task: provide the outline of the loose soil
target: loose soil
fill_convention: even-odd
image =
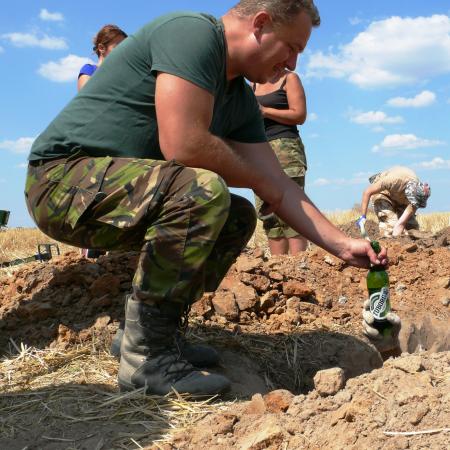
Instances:
[[[379,239],[389,250],[392,309],[403,319],[398,352],[381,355],[361,333],[361,308],[366,297],[365,270],[352,268],[315,246],[299,257],[266,257],[259,249],[248,249],[237,260],[216,292],[206,294],[192,308],[188,338],[212,344],[222,353],[221,365],[215,370],[231,378],[232,388],[224,399],[238,401],[194,424],[188,431],[176,435],[171,444],[154,444],[153,448],[270,449],[303,448],[307,449],[416,448],[448,448],[450,420],[450,382],[449,375],[450,345],[450,226],[437,234],[413,233],[400,239]],[[66,351],[96,339],[103,339],[107,345],[123,317],[123,300],[130,287],[137,259],[137,253],[111,253],[94,260],[85,259],[73,251],[44,263],[27,264],[0,278],[0,348],[5,356],[16,351],[22,345]],[[43,430],[37,422],[32,430],[17,431],[14,437],[2,435],[0,425],[0,448],[70,448],[61,442],[39,440]],[[100,423],[73,425],[72,433],[88,435],[93,429],[105,431],[104,448],[114,448],[112,436],[122,429]],[[341,228],[349,235],[358,236],[354,223]],[[367,229],[372,238],[378,238],[376,227],[368,221]],[[0,393],[0,404],[10,395],[5,387]],[[7,385],[7,374],[0,373],[0,382]],[[321,389],[321,381],[333,387],[328,391]],[[416,431],[417,435],[385,434]],[[52,431],[56,432],[65,426],[62,420]],[[85,443],[75,448],[94,448]],[[72,430],[66,423],[65,434]]]

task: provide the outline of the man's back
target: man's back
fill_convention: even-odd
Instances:
[[[414,171],[406,167],[400,166],[395,166],[381,173],[375,182],[380,182],[383,189],[381,193],[388,196],[398,204],[406,206],[409,204],[405,194],[405,190],[407,182],[412,180],[417,181],[418,179]]]
[[[63,110],[36,141],[29,159],[36,160],[67,156],[81,150],[91,156],[116,156],[157,159],[164,159],[160,151],[155,106],[155,93],[156,77],[158,72],[170,73],[185,79],[212,93],[216,100],[211,131],[218,136],[240,139],[232,134],[241,127],[243,120],[256,115],[257,108],[253,95],[241,77],[231,82],[233,96],[228,96],[226,77],[226,51],[222,23],[211,16],[192,13],[174,13],[160,18],[146,25],[123,42],[105,61],[90,82]],[[251,142],[253,132],[255,141],[265,140],[261,125],[254,124],[247,133]]]

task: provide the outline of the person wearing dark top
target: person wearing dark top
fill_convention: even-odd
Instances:
[[[97,69],[103,62],[105,58],[109,55],[111,51],[127,37],[127,34],[116,25],[109,24],[102,27],[95,36],[93,40],[93,51],[97,54],[98,60],[97,65],[91,64],[84,64],[81,68],[78,76],[77,87],[78,91],[82,88],[93,75]],[[82,248],[80,251],[83,256],[90,258],[96,258],[107,253],[106,251],[97,249],[90,249]]]
[[[142,389],[146,393],[164,395],[171,392],[211,395],[225,390],[231,385],[226,376],[202,370],[218,362],[218,352],[210,347],[190,344],[183,336],[190,307],[206,291],[214,291],[253,233],[256,222],[255,209],[250,201],[229,192],[229,187],[246,187],[254,190],[265,203],[265,213],[275,212],[301,234],[349,264],[368,268],[370,263],[387,264],[386,248],[377,256],[367,240],[349,238],[326,219],[296,184],[285,175],[267,141],[257,101],[247,81],[263,83],[285,68],[294,71],[298,55],[306,46],[313,27],[321,22],[313,0],[266,0],[264,9],[258,0],[242,0],[219,20],[207,14],[182,12],[165,15],[147,24],[120,44],[96,71],[95,75],[36,139],[31,149],[25,192],[28,209],[41,230],[52,237],[79,247],[139,251],[131,293],[127,295],[118,382],[122,390]]]
[[[267,138],[279,161],[285,173],[304,190],[305,174],[307,167],[305,152],[297,127],[305,122],[307,114],[306,99],[302,83],[296,73],[284,70],[264,84],[254,84],[254,91],[264,118],[264,124]],[[307,249],[307,240],[273,213],[262,217],[264,230],[268,238],[269,248],[272,255],[288,254],[295,255]],[[256,196],[256,208],[260,211],[263,201]]]

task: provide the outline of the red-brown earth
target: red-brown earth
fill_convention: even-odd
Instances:
[[[220,371],[232,380],[232,392],[227,396],[240,399],[236,405],[207,417],[187,432],[177,436],[169,448],[253,449],[320,448],[338,449],[347,448],[448,448],[450,420],[449,360],[450,356],[450,227],[435,235],[425,234],[395,239],[379,239],[389,249],[392,309],[403,319],[399,352],[415,353],[388,359],[384,364],[381,356],[361,334],[361,308],[366,295],[366,270],[352,268],[315,246],[299,257],[267,257],[257,249],[248,249],[239,257],[216,292],[207,294],[191,308],[191,336],[215,344],[223,356]],[[0,346],[3,354],[14,349],[11,341],[41,348],[66,349],[99,335],[111,337],[123,315],[123,298],[130,288],[137,257],[136,253],[112,253],[93,260],[84,259],[74,252],[55,258],[48,262],[27,264],[0,278]],[[413,435],[385,435],[387,431],[420,433]],[[342,227],[347,234],[357,236],[354,226]],[[376,238],[376,231],[368,223],[369,233]]]

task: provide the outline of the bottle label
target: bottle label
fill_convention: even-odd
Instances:
[[[375,292],[370,295],[370,310],[376,320],[384,320],[389,312],[389,291],[388,287],[382,287],[380,291]]]

